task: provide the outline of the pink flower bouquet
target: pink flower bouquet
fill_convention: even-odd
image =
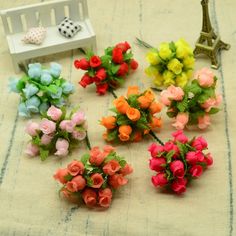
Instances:
[[[80,141],[84,140],[86,137],[87,124],[85,114],[81,111],[71,112],[69,116],[66,115],[66,110],[63,108],[59,109],[52,105],[46,112],[46,117],[43,118],[40,123],[29,121],[26,127],[26,133],[31,136],[31,140],[27,147],[26,152],[29,156],[35,156],[39,155],[42,161],[46,159],[48,155],[52,153],[57,156],[66,156],[69,152],[70,148],[78,145]]]
[[[204,68],[196,72],[194,80],[188,84],[182,89],[182,88],[171,85],[165,90],[161,91],[161,100],[164,105],[168,107],[167,115],[172,118],[175,118],[173,125],[176,129],[184,129],[188,125],[193,125],[197,124],[198,128],[205,129],[211,124],[210,119],[210,115],[217,113],[219,110],[218,106],[220,105],[222,98],[223,97],[215,92],[217,77],[213,73],[213,72],[206,68]]]
[[[127,184],[128,180],[124,177],[134,172],[132,168],[122,157],[118,156],[113,147],[108,145],[103,148],[102,152],[98,147],[93,147],[90,152],[82,156],[81,161],[75,160],[68,164],[66,168],[61,169],[57,170],[53,177],[63,185],[60,192],[67,200],[74,202],[78,202],[82,198],[83,202],[89,207],[98,207],[107,208],[110,206],[113,194],[113,190],[117,189],[122,186]]]
[[[154,176],[152,176],[152,182],[155,187],[170,187],[175,193],[180,194],[186,191],[186,187],[187,183],[194,179],[199,178],[202,174],[205,169],[213,164],[213,160],[211,154],[207,152],[208,145],[206,141],[203,137],[197,137],[190,140],[185,136],[182,130],[178,130],[172,134],[173,139],[168,141],[162,146],[155,143],[151,144],[148,150],[151,154],[150,164],[150,169],[155,171],[158,173]]]

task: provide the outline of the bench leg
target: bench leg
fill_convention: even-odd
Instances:
[[[95,54],[97,51],[96,39],[95,39],[92,44],[91,47],[92,50]]]
[[[21,71],[17,60],[13,57],[12,58],[12,62],[14,69],[15,73],[19,73]]]

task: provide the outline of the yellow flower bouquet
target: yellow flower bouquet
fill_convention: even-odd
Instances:
[[[192,49],[187,42],[183,39],[179,39],[178,41],[169,43],[165,42],[160,44],[159,48],[151,48],[146,57],[147,61],[151,64],[145,69],[146,76],[153,78],[154,84],[158,87],[167,87],[171,85],[175,85],[181,87],[185,86],[192,75],[194,63],[194,58]]]

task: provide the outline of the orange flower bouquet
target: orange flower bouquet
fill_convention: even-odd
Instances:
[[[107,130],[103,136],[106,141],[119,141],[123,142],[132,141],[139,142],[145,135],[150,134],[153,136],[156,136],[153,132],[161,127],[162,123],[161,118],[155,115],[160,112],[162,108],[161,104],[155,101],[155,96],[153,92],[149,89],[141,93],[137,86],[132,86],[128,88],[127,97],[121,96],[115,99],[113,103],[115,107],[110,110],[117,114],[113,116],[103,117],[99,123],[104,126]],[[154,138],[157,139],[157,137]]]

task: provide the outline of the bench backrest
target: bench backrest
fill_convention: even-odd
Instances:
[[[58,25],[65,17],[69,17],[75,21],[83,21],[88,18],[88,13],[87,0],[56,0],[52,1],[46,2],[14,8],[4,10],[0,11],[1,17],[3,22],[4,30],[6,34],[12,34],[22,32],[27,30],[28,28],[40,26],[45,26],[43,27]]]

